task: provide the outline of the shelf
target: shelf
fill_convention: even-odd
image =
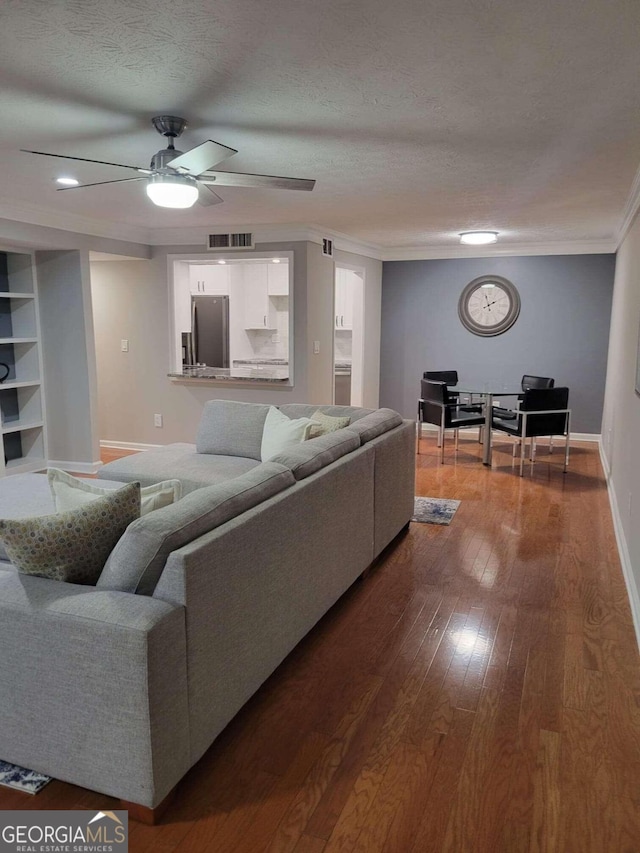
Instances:
[[[27,387],[33,387],[41,385],[41,380],[37,379],[32,380],[27,380],[19,381],[13,380],[9,382],[0,383],[0,391],[18,388]]]
[[[47,461],[43,458],[20,457],[21,458],[9,460],[5,465],[5,473],[9,473],[13,474],[40,471],[47,468]]]
[[[35,337],[5,337],[0,339],[0,344],[33,344],[38,342],[38,339]]]
[[[8,421],[2,424],[1,430],[2,434],[7,434],[30,429],[41,428],[43,425],[43,421],[26,421],[16,420],[14,421]]]
[[[0,298],[17,299],[24,299],[35,300],[35,294],[33,293],[16,292],[8,291],[0,291]]]

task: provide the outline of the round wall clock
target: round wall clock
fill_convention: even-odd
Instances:
[[[463,325],[474,334],[482,336],[494,336],[504,333],[515,323],[520,311],[520,296],[515,286],[505,278],[495,275],[485,275],[472,280],[464,289],[458,302],[458,314]]]

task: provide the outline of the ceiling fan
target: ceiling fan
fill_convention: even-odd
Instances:
[[[65,155],[22,149],[22,151],[40,155],[120,167],[133,170],[141,176],[136,177],[64,187],[58,191],[63,191],[107,184],[140,181],[147,181],[146,192],[151,201],[158,206],[174,208],[189,208],[197,201],[203,205],[220,204],[224,200],[214,192],[211,185],[261,188],[272,188],[311,191],[316,181],[296,178],[221,171],[211,171],[213,166],[236,154],[237,150],[213,141],[208,140],[184,153],[174,148],[174,140],[180,136],[187,126],[187,122],[182,118],[169,115],[155,116],[151,121],[155,129],[168,140],[167,147],[154,154],[148,169],[134,166]]]

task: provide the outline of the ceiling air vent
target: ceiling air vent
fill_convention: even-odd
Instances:
[[[322,238],[322,252],[323,256],[333,258],[333,241],[328,238]]]
[[[222,234],[210,234],[208,237],[208,244],[207,246],[209,250],[230,249],[241,249],[254,248],[253,241],[253,237],[252,233],[226,233]]]

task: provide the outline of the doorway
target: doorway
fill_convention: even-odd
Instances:
[[[334,339],[333,356],[334,378],[334,404],[339,405],[363,406],[363,383],[364,299],[365,272],[363,268],[341,263],[336,264],[334,282]]]

